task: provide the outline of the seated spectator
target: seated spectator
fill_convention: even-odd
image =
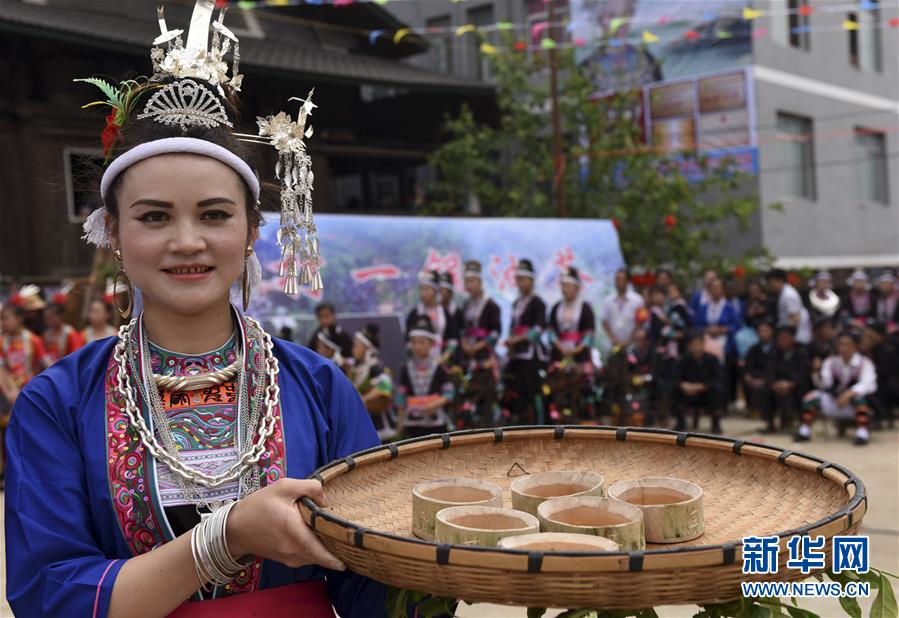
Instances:
[[[852,333],[844,332],[839,337],[837,343],[837,354],[829,357],[824,361],[820,372],[813,377],[816,388],[804,398],[804,409],[801,423],[795,438],[800,443],[811,439],[811,424],[822,411],[825,417],[834,418],[854,418],[856,423],[855,445],[866,445],[869,441],[870,402],[869,397],[877,391],[877,376],[873,362],[859,353],[857,339]]]
[[[769,319],[759,322],[757,329],[759,340],[748,352],[742,368],[743,382],[749,411],[758,413],[766,422],[766,427],[762,432],[769,433],[775,430],[772,414],[771,390],[769,382],[774,354],[774,330],[773,321]]]
[[[884,340],[874,351],[872,359],[874,363],[878,378],[878,387],[877,396],[885,419],[889,428],[893,428],[896,408],[899,407],[899,330],[887,336]]]
[[[849,294],[841,301],[840,318],[842,323],[857,328],[863,328],[874,320],[875,310],[875,300],[871,291],[870,279],[864,270],[857,269],[847,278],[847,283],[850,287]]]
[[[809,357],[806,349],[796,343],[796,328],[784,325],[777,328],[776,347],[772,361],[771,377],[769,381],[773,399],[773,409],[771,421],[778,417],[781,430],[789,429],[793,424],[799,412],[804,395],[810,390],[810,378],[811,370]]]
[[[721,394],[723,395],[722,405],[730,402],[734,399],[736,388],[736,349],[735,336],[741,325],[741,319],[735,306],[726,299],[724,284],[721,279],[716,278],[708,285],[708,299],[706,304],[700,307],[699,313],[695,316],[694,326],[703,329],[705,337],[705,349],[717,356],[722,365],[725,387]]]
[[[690,413],[693,417],[692,430],[698,429],[700,416],[703,411],[708,411],[712,418],[712,433],[721,433],[720,418],[720,394],[724,386],[721,364],[716,357],[704,351],[704,339],[701,333],[695,332],[687,337],[686,354],[679,360],[676,377],[679,399],[676,409],[677,419],[675,430],[683,432],[686,428],[685,414]]]
[[[747,285],[747,299],[745,305],[745,320],[748,325],[755,327],[762,321],[767,319],[772,321],[776,320],[776,310],[775,301],[768,296],[762,281],[758,280],[752,280]]]
[[[813,338],[810,348],[812,368],[813,373],[819,371],[825,359],[835,353],[836,330],[831,319],[823,316],[817,319],[813,328]]]

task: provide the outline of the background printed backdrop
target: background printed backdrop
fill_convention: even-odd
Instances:
[[[590,220],[454,218],[316,215],[323,263],[324,290],[312,294],[304,289],[296,299],[282,293],[278,270],[281,251],[276,242],[279,215],[269,214],[255,247],[263,268],[263,283],[254,291],[249,313],[260,319],[274,333],[284,325],[293,328],[295,341],[306,344],[314,326],[314,307],[321,301],[335,304],[342,326],[352,333],[371,320],[380,323],[386,364],[396,369],[402,361],[402,327],[407,313],[418,300],[418,272],[433,269],[453,272],[459,302],[464,291],[462,277],[464,262],[473,258],[482,262],[485,291],[501,306],[505,335],[517,291],[513,281],[518,259],[531,258],[537,271],[536,291],[550,306],[561,298],[559,283],[560,270],[572,264],[579,269],[584,280],[582,296],[595,307],[612,289],[615,270],[624,265],[616,231],[609,220]]]

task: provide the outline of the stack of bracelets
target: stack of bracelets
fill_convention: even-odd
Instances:
[[[227,547],[226,534],[227,519],[231,509],[236,505],[236,501],[227,504],[215,510],[209,515],[204,517],[199,524],[194,527],[191,533],[191,547],[195,568],[203,590],[208,591],[205,581],[217,585],[224,585],[230,582],[245,566],[239,562],[235,561]]]

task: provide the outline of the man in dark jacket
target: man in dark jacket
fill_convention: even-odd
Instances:
[[[772,396],[769,380],[775,350],[773,318],[765,318],[757,324],[757,331],[760,341],[749,350],[743,363],[742,372],[744,386],[749,410],[758,412],[766,421],[765,433],[774,432],[774,424],[771,416]]]
[[[704,409],[712,415],[712,433],[721,434],[720,418],[721,396],[724,385],[722,368],[716,357],[704,351],[704,342],[702,333],[692,333],[687,339],[687,353],[680,359],[677,370],[676,382],[678,386],[679,400],[677,408],[677,423],[675,429],[680,432],[686,429],[685,412],[690,412],[693,417],[693,430],[698,429],[700,415]]]
[[[784,325],[777,328],[776,348],[772,362],[771,375],[769,381],[773,398],[773,408],[768,425],[773,425],[775,417],[780,416],[780,430],[789,430],[793,423],[797,419],[803,397],[811,388],[811,366],[808,352],[805,348],[796,344],[796,328]]]

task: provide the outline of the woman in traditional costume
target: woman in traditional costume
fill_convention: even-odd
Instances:
[[[218,19],[210,49],[206,48],[214,3],[198,0],[186,45],[164,25],[152,57],[161,81],[126,82],[108,103],[120,111],[124,146],[103,173],[99,191],[105,208],[90,215],[86,238],[111,248],[120,268],[116,281],[141,290],[144,309],[112,338],[90,344],[33,379],[18,397],[8,434],[9,463],[6,488],[7,598],[19,616],[333,616],[332,605],[342,617],[385,615],[385,587],[350,572],[324,548],[300,517],[296,501],[307,496],[326,506],[320,483],[302,479],[329,461],[378,444],[377,434],[352,384],[333,364],[298,346],[271,338],[258,324],[229,303],[229,290],[238,278],[246,305],[258,263],[252,255],[259,224],[259,181],[233,135],[220,90],[237,90],[240,76],[220,80],[221,56],[235,40]],[[281,157],[283,218],[281,232],[288,292],[295,293],[300,282],[319,290],[317,242],[311,211],[309,161],[302,141],[311,101],[305,100],[298,120],[269,118],[264,126],[285,139],[272,141]],[[141,115],[126,113],[139,101],[145,104]]]
[[[461,308],[462,320],[462,330],[460,338],[460,364],[465,373],[465,379],[463,384],[461,412],[464,426],[489,426],[493,424],[493,416],[499,381],[499,365],[495,349],[502,328],[501,319],[501,310],[498,304],[486,294],[483,284],[482,264],[475,260],[468,260],[464,267],[464,285],[468,295]]]
[[[377,324],[372,323],[366,325],[365,329],[355,333],[352,350],[353,362],[350,377],[375,424],[379,437],[382,441],[397,434],[390,416],[390,409],[393,397],[393,381],[389,370],[383,365],[380,355],[380,338]]]
[[[407,339],[408,334],[422,317],[427,318],[430,322],[437,338],[431,352],[436,358],[441,358],[447,350],[447,346],[454,338],[453,324],[441,302],[440,289],[440,274],[436,271],[418,273],[419,289],[419,303],[407,314],[406,325]]]
[[[320,328],[316,333],[314,350],[320,355],[330,360],[342,370],[345,374],[349,374],[351,366],[351,358],[348,356],[344,356],[341,338],[343,332],[337,324],[332,326]]]
[[[19,390],[23,387],[35,376],[51,364],[43,340],[25,327],[25,319],[26,311],[14,296],[10,303],[3,307],[0,317],[0,356],[15,385]]]
[[[548,382],[552,391],[552,407],[573,409],[575,413],[580,414],[581,403],[585,403],[583,413],[586,417],[592,417],[594,413],[591,395],[595,369],[592,360],[592,351],[595,328],[595,315],[590,304],[580,297],[581,281],[578,270],[570,265],[561,273],[560,286],[563,298],[551,308],[549,322],[549,339],[551,347],[551,362],[548,373]],[[550,409],[550,416],[556,418],[556,414]]]
[[[537,420],[538,392],[541,384],[540,373],[545,367],[547,358],[546,352],[542,339],[546,324],[546,306],[543,300],[534,293],[535,271],[531,260],[523,259],[518,264],[515,274],[515,280],[520,294],[513,304],[512,311],[511,332],[505,343],[509,352],[509,361],[507,367],[505,397],[513,424],[534,424]]]

